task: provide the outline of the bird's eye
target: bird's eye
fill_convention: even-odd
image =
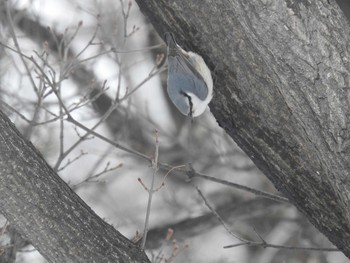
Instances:
[[[188,116],[192,118],[193,116],[193,104],[191,96],[190,96],[186,93],[184,91],[180,91],[180,94],[184,96],[188,99],[189,103],[189,106],[190,110],[188,114]]]

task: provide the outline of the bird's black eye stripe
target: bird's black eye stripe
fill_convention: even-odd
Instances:
[[[190,108],[190,112],[189,112],[188,116],[192,118],[193,114],[193,103],[191,97],[183,91],[180,91],[180,94],[184,96],[188,99]]]

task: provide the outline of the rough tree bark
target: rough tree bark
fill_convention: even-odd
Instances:
[[[128,262],[149,262],[146,255],[133,243],[96,215],[69,187],[50,167],[31,143],[25,140],[6,116],[0,111],[0,211],[20,233],[30,241],[49,262]]]
[[[296,207],[348,257],[350,257],[350,136],[349,128],[350,122],[350,80],[349,69],[350,35],[348,22],[337,4],[334,0],[292,0],[249,0],[222,1],[210,0],[199,1],[177,0],[136,0],[141,10],[150,20],[160,34],[169,31],[174,33],[180,45],[186,49],[195,51],[202,55],[215,75],[215,95],[209,107],[218,122],[283,194],[287,196]]]

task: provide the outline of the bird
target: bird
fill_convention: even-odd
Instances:
[[[168,67],[167,92],[172,102],[182,114],[191,117],[196,117],[201,115],[206,109],[213,96],[213,81],[210,69],[209,69],[204,60],[199,54],[191,51],[186,51],[178,45],[173,34],[169,32],[165,33],[165,38],[168,48],[167,47]]]

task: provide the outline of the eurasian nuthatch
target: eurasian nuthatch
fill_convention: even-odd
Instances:
[[[167,91],[170,98],[173,103],[182,114],[192,117],[196,117],[202,114],[211,100],[213,91],[213,82],[210,69],[209,69],[201,56],[193,52],[189,51],[187,52],[180,47],[176,42],[173,33],[166,33],[165,37],[168,47],[168,72]]]

